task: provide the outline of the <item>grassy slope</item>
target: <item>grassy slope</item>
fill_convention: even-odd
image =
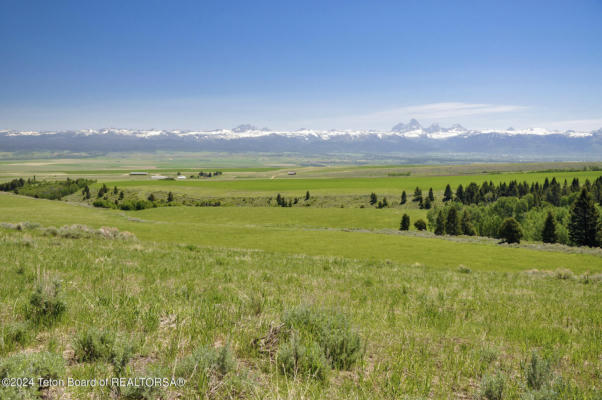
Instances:
[[[525,385],[522,363],[534,349],[551,360],[554,376],[561,376],[569,385],[564,398],[594,400],[600,380],[599,357],[601,353],[599,304],[602,300],[600,284],[514,272],[475,272],[468,274],[437,268],[411,268],[392,262],[365,262],[352,260],[274,255],[262,252],[191,248],[171,244],[124,242],[99,239],[69,239],[40,237],[33,233],[0,230],[0,323],[3,329],[25,320],[24,308],[38,281],[61,279],[67,311],[62,319],[52,326],[31,328],[31,339],[11,350],[18,353],[26,349],[47,350],[71,359],[74,337],[91,327],[112,331],[136,346],[127,374],[138,376],[171,376],[177,365],[200,345],[230,345],[234,352],[236,368],[223,378],[205,383],[190,380],[184,388],[171,388],[162,398],[191,398],[211,392],[214,398],[344,398],[367,399],[427,398],[432,399],[469,398],[478,391],[482,376],[501,372],[506,378],[505,399],[518,399]],[[271,324],[279,324],[283,312],[301,303],[346,314],[366,342],[365,358],[349,371],[333,372],[324,384],[302,377],[286,379],[278,372],[274,360],[250,344],[267,333]],[[106,377],[113,373],[105,361],[79,362],[70,360],[65,375],[80,379]],[[70,398],[113,398],[106,388],[68,388]],[[59,203],[51,203],[54,208],[38,209],[54,213],[58,210],[71,210],[76,218],[84,213]],[[8,355],[6,348],[1,347],[0,358]],[[1,209],[2,220],[6,218],[6,208]]]
[[[257,249],[282,253],[348,257],[360,259],[391,260],[409,265],[416,263],[437,267],[455,267],[462,264],[474,269],[506,271],[533,269],[546,269],[567,268],[577,271],[600,271],[602,267],[602,258],[594,255],[551,252],[522,248],[510,248],[489,243],[460,243],[434,238],[426,238],[366,232],[348,232],[330,229],[299,229],[298,225],[316,227],[355,227],[378,228],[390,223],[384,220],[391,216],[391,225],[394,229],[400,220],[396,210],[349,209],[215,208],[162,208],[129,213],[90,208],[61,202],[40,200],[4,194],[0,196],[0,221],[9,222],[29,221],[58,226],[66,224],[81,223],[96,227],[113,226],[133,232],[141,239],[215,247]],[[333,215],[341,217],[355,215],[355,222],[348,224]],[[145,222],[134,222],[130,218],[142,218]]]

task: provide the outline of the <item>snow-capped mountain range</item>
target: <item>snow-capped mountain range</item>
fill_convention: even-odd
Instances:
[[[570,130],[564,131],[555,131],[538,128],[518,130],[511,128],[503,130],[469,130],[458,124],[443,128],[436,123],[424,128],[417,120],[413,119],[406,123],[399,123],[388,131],[368,130],[326,130],[300,129],[293,131],[272,130],[247,124],[233,128],[205,131],[183,130],[144,130],[116,129],[49,131],[26,131],[0,130],[0,151],[154,151],[161,150],[184,151],[225,151],[325,153],[336,152],[349,153],[452,154],[491,154],[511,156],[550,156],[576,158],[583,154],[587,158],[602,158],[602,129],[586,132]]]

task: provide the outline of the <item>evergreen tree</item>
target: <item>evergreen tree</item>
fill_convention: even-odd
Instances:
[[[380,208],[384,208],[388,207],[388,202],[386,198],[387,197],[384,197],[382,203],[382,207]]]
[[[555,243],[557,240],[556,227],[556,223],[553,214],[549,211],[547,215],[542,233],[542,239],[544,243]]]
[[[306,201],[310,199],[310,192],[308,191],[306,191],[305,198]]]
[[[513,243],[519,243],[523,235],[521,227],[519,223],[514,218],[510,217],[505,219],[502,224],[499,231],[499,236],[506,242],[510,244]]]
[[[124,191],[121,191],[119,195],[119,200],[123,200],[124,198]]]
[[[115,195],[119,194],[118,193],[118,189],[117,186],[114,186],[113,193]]]
[[[559,206],[560,205],[561,197],[561,189],[560,185],[553,180],[549,187],[546,195],[546,199],[547,201],[555,206]]]
[[[422,200],[422,192],[420,188],[418,187],[417,186],[414,192],[413,199],[412,201],[417,202],[421,202]]]
[[[432,203],[429,197],[428,197],[424,199],[424,200],[421,204],[421,208],[426,209],[431,209]]]
[[[447,184],[445,189],[443,198],[443,202],[447,202],[453,199],[453,194],[451,188],[449,184]]]
[[[471,182],[464,191],[463,199],[463,203],[466,204],[475,204],[479,202],[479,188],[477,184],[473,182]],[[516,190],[516,186],[515,184],[515,188]]]
[[[432,188],[429,188],[428,199],[429,199],[431,203],[432,202],[435,200],[434,197],[434,196]]]
[[[449,235],[456,235],[460,234],[459,223],[458,219],[457,210],[453,207],[451,207],[448,212],[445,227],[446,233]]]
[[[154,202],[155,201],[155,197],[153,193],[152,193],[148,196],[147,200],[148,198],[148,201]]]
[[[470,216],[467,210],[464,210],[461,221],[461,230],[462,234],[469,236],[474,236],[476,233],[475,229],[472,223],[471,224]]]
[[[415,228],[420,231],[422,231],[426,230],[426,222],[422,219],[418,219],[414,224]]]
[[[460,184],[457,189],[456,192],[456,200],[460,201],[460,202],[464,203],[464,190],[462,185]]]
[[[172,192],[169,192],[168,195],[167,201],[170,202],[172,202],[174,200],[174,196]]]
[[[373,205],[377,203],[377,196],[373,191],[370,196],[370,204]]]
[[[443,211],[439,210],[439,214],[437,214],[437,218],[435,221],[435,235],[445,235],[445,216],[443,215]]]
[[[403,191],[401,197],[400,205],[402,205],[406,203],[407,201],[407,196],[405,191]]]
[[[574,178],[572,181],[571,186],[571,192],[576,192],[580,190],[580,185],[579,180],[578,178]]]
[[[599,213],[595,205],[592,196],[584,187],[572,206],[569,224],[569,236],[572,242],[576,245],[594,247],[600,245],[600,239],[602,228]]]
[[[405,231],[409,230],[410,224],[410,219],[409,215],[404,213],[404,214],[402,217],[400,225],[400,229],[401,231]]]

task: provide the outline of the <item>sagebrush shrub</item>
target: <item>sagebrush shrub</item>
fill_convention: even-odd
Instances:
[[[541,357],[535,352],[533,352],[529,361],[524,366],[524,368],[527,384],[530,389],[539,390],[548,385],[551,378],[551,370],[549,362]]]
[[[227,345],[217,348],[205,345],[199,347],[190,355],[182,360],[179,364],[176,370],[176,375],[185,378],[191,378],[197,374],[202,374],[206,376],[213,374],[223,377],[235,368],[235,364],[233,355],[229,346]]]
[[[279,348],[276,359],[279,367],[284,374],[292,376],[303,375],[309,376],[324,381],[327,376],[329,368],[329,362],[325,357],[322,348],[316,343],[310,340],[307,344],[302,344],[297,337],[293,335],[290,339]]]
[[[314,341],[322,348],[324,355],[329,361],[332,367],[338,369],[348,369],[356,363],[363,355],[363,344],[359,335],[352,329],[345,315],[338,313],[330,313],[322,312],[306,307],[300,307],[287,312],[283,317],[283,321],[286,327],[290,330],[298,332],[301,338],[308,338]]]
[[[480,398],[484,400],[502,400],[504,392],[505,384],[505,378],[502,374],[498,374],[494,376],[490,375],[485,375],[481,381],[480,394]]]
[[[44,323],[48,324],[59,318],[66,310],[66,305],[61,297],[59,281],[55,281],[51,282],[46,282],[39,285],[30,297],[29,303],[26,309],[26,317],[29,319],[39,323]]]
[[[98,360],[102,360],[110,363],[113,367],[114,371],[117,376],[122,376],[135,350],[133,345],[124,340],[119,340],[114,333],[106,331],[102,331],[94,329],[90,329],[80,334],[74,341],[73,346],[76,360],[80,362],[93,362]]]
[[[73,344],[76,360],[80,362],[91,362],[102,359],[107,360],[111,358],[113,348],[115,341],[115,336],[108,332],[91,329],[80,334],[75,340],[74,344]]]
[[[472,270],[470,268],[463,265],[460,265],[458,268],[458,272],[468,274],[472,272]]]
[[[30,341],[32,335],[27,324],[23,322],[15,322],[17,323],[8,324],[2,329],[2,333],[0,336],[0,349],[9,351],[17,345],[23,345]]]

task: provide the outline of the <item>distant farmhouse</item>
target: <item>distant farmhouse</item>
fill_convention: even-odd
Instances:
[[[289,170],[288,175],[296,175],[296,172],[294,171],[290,171]]]

